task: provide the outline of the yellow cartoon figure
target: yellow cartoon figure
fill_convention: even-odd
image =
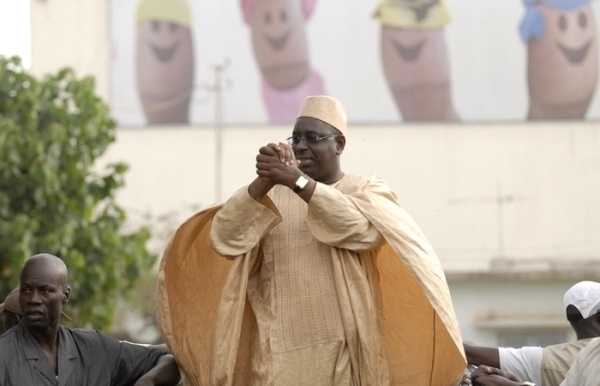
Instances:
[[[404,120],[408,121],[421,120],[459,120],[452,101],[449,62],[445,39],[444,27],[449,21],[448,12],[441,0],[383,0],[375,12],[374,17],[381,22],[380,47],[383,70],[398,109]]]
[[[598,77],[598,47],[594,13],[589,0],[523,0],[527,11],[520,27],[520,33],[523,40],[527,45],[528,61],[528,82],[530,103],[528,119],[580,119],[584,117],[594,94]]]
[[[143,108],[148,124],[187,124],[189,120],[189,107],[192,93],[194,78],[194,60],[193,43],[191,29],[191,10],[187,0],[142,0],[137,11],[137,80],[138,90]]]

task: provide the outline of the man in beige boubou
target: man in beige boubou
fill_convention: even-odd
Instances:
[[[269,144],[261,148],[256,159],[256,178],[251,184],[241,189],[224,204],[208,208],[191,218],[179,228],[164,255],[159,272],[158,317],[163,336],[177,360],[187,382],[192,385],[457,385],[466,366],[460,334],[445,278],[437,256],[419,228],[398,203],[395,194],[379,175],[369,178],[342,173],[340,162],[346,143],[346,113],[340,102],[330,96],[312,96],[306,98],[287,143]]]

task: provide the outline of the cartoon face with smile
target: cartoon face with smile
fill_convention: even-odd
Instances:
[[[152,20],[149,24],[151,30],[151,34],[147,34],[156,36],[155,40],[148,39],[147,43],[154,53],[156,59],[162,62],[166,62],[170,60],[182,39],[177,33],[181,26],[172,22],[163,22],[156,20]],[[169,31],[171,34],[161,33],[161,31]]]
[[[405,92],[409,89],[422,86],[443,85],[449,83],[448,61],[445,44],[443,30],[437,29],[418,30],[410,29],[403,29],[383,26],[381,30],[381,54],[384,71],[389,84],[392,89],[399,92]]]
[[[543,3],[537,6],[545,18],[545,28],[543,38],[539,39],[533,38],[528,42],[528,74],[529,90],[531,103],[529,119],[557,118],[583,118],[595,91],[598,75],[598,47],[594,14],[591,6],[588,4],[570,11],[560,10]]]
[[[436,23],[435,19],[443,19],[442,6],[438,1],[427,3],[427,7],[418,7],[412,3],[402,4],[394,0],[384,0],[375,15],[382,23],[380,38],[381,59],[385,76],[398,108],[404,120],[455,120],[459,118],[454,110],[451,98],[449,63],[445,40],[445,34],[441,22]]]
[[[255,56],[264,79],[274,88],[280,90],[290,89],[302,83],[309,73],[309,63],[307,41],[305,26],[305,17],[300,2],[296,0],[256,0],[251,16],[250,22],[252,34],[252,42]]]
[[[143,107],[149,124],[187,123],[189,106],[194,76],[194,61],[192,35],[190,26],[181,10],[185,10],[189,19],[189,6],[185,8],[186,3],[181,1],[170,2],[166,0],[144,0],[140,5],[138,20],[137,59],[137,73],[138,89]],[[180,3],[179,14],[169,14],[178,10],[177,6],[170,8],[173,3]]]

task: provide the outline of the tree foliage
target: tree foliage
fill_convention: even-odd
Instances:
[[[66,68],[39,80],[24,70],[18,57],[0,59],[0,296],[4,297],[18,282],[19,271],[26,258],[37,253],[51,253],[63,259],[69,268],[71,291],[71,299],[66,309],[78,326],[89,325],[104,329],[110,327],[116,303],[116,298],[129,292],[140,276],[150,271],[156,257],[148,252],[146,245],[150,235],[147,228],[125,231],[126,213],[115,203],[115,193],[123,184],[127,166],[122,163],[111,164],[99,171],[93,165],[115,139],[115,123],[106,104],[95,94],[93,77],[78,79],[72,70]]]

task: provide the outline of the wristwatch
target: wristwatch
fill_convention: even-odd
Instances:
[[[309,181],[308,176],[308,175],[304,174],[306,175],[301,176],[296,180],[294,189],[292,190],[296,193],[299,193],[301,190],[305,188]]]

